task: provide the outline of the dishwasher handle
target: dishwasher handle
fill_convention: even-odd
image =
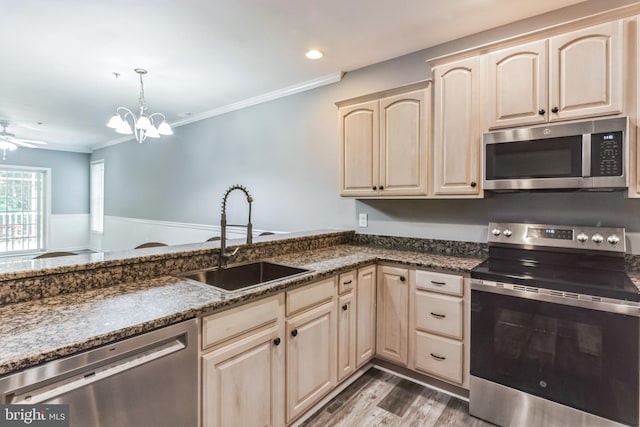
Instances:
[[[116,364],[111,365],[109,360],[106,360],[104,364],[100,367],[83,372],[56,382],[50,383],[21,394],[10,396],[8,404],[36,404],[48,401],[61,395],[115,375],[117,374],[179,351],[184,350],[187,346],[182,340],[177,338],[168,342],[163,341],[152,347],[135,353],[127,357],[121,359],[115,358],[110,360],[118,360]]]

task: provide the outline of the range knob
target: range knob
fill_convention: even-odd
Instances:
[[[508,229],[506,229],[503,231],[503,235],[508,238],[509,237],[512,235],[512,231]]]
[[[576,238],[579,242],[583,243],[587,242],[589,238],[587,234],[583,233],[579,233],[576,237]]]
[[[596,234],[592,236],[592,241],[597,244],[599,244],[603,242],[604,240],[603,236],[599,234]]]
[[[501,232],[501,230],[497,228],[494,228],[491,232],[495,237],[500,236]]]
[[[620,240],[619,236],[618,236],[614,234],[609,236],[608,235],[607,241],[609,244],[614,245],[618,244]]]

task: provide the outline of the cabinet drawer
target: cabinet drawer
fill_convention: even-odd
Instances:
[[[416,273],[416,288],[426,290],[460,296],[463,295],[463,276],[417,270]]]
[[[339,293],[342,294],[349,292],[355,288],[356,282],[356,271],[344,273],[339,275]]]
[[[421,291],[417,290],[415,294],[415,324],[416,328],[429,332],[447,336],[456,339],[462,339],[463,317],[462,312],[463,306],[463,302],[462,298]]]
[[[266,325],[278,323],[283,317],[284,295],[280,294],[275,296],[205,317],[202,320],[202,348],[204,349],[215,345],[237,336],[254,331],[255,329]]]
[[[304,286],[287,292],[286,295],[286,315],[289,316],[293,314],[330,300],[335,296],[336,289],[335,282],[335,277],[313,284]]]
[[[433,335],[419,331],[415,331],[415,367],[418,370],[454,383],[461,384],[463,380],[462,376],[463,368],[463,343],[449,339]]]

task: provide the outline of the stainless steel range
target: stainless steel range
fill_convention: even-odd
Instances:
[[[502,426],[574,426],[639,425],[640,293],[624,271],[625,233],[621,228],[580,227],[534,224],[489,223],[489,259],[471,271],[471,351],[470,414]]]

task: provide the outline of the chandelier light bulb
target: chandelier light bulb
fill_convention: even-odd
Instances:
[[[147,107],[144,95],[144,86],[142,77],[148,72],[143,69],[137,68],[133,70],[139,75],[140,86],[139,103],[140,113],[138,117],[129,109],[125,107],[118,107],[115,113],[108,122],[107,126],[114,129],[118,133],[128,135],[133,134],[138,142],[142,143],[147,137],[152,138],[158,138],[162,135],[172,135],[173,132],[163,113],[155,113],[148,115],[144,114]]]

